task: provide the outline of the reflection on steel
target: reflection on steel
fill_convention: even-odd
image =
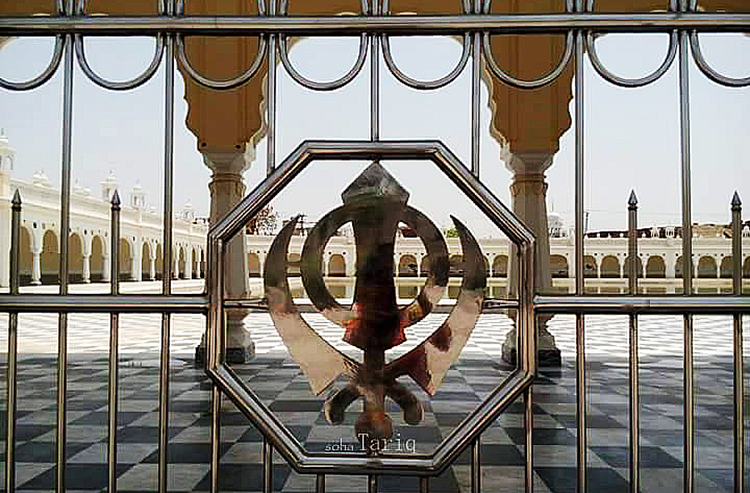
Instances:
[[[462,243],[465,273],[457,302],[446,321],[420,345],[389,364],[385,363],[385,351],[406,341],[404,329],[424,318],[444,294],[447,286],[449,266],[447,246],[441,233],[425,216],[407,205],[409,195],[377,161],[369,166],[342,194],[344,205],[325,215],[310,232],[303,248],[300,263],[303,284],[312,302],[325,317],[345,328],[344,341],[364,351],[364,365],[360,364],[338,351],[318,335],[301,317],[292,300],[287,278],[287,250],[297,220],[290,221],[273,242],[266,261],[264,281],[270,314],[291,355],[300,365],[316,394],[322,393],[341,374],[351,381],[326,400],[325,410],[328,421],[337,424],[343,422],[345,409],[360,396],[365,399],[365,407],[356,424],[356,434],[374,439],[392,437],[392,421],[385,411],[385,397],[392,399],[402,408],[407,424],[421,423],[423,410],[415,395],[395,379],[407,374],[428,393],[433,394],[468,339],[481,311],[486,278],[481,250],[476,241],[462,223],[453,218]],[[412,228],[425,244],[432,266],[425,284],[414,302],[400,310],[396,302],[393,263],[395,237],[400,221]],[[342,307],[327,290],[321,272],[323,251],[330,238],[345,224],[352,222],[357,250],[356,284],[351,308]]]

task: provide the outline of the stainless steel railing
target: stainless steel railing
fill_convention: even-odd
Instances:
[[[574,296],[535,295],[532,301],[534,314],[574,313],[576,317],[577,457],[577,491],[587,491],[586,379],[585,316],[596,313],[623,313],[629,316],[630,455],[630,491],[638,491],[640,481],[639,438],[638,316],[648,314],[674,313],[684,316],[684,490],[691,493],[695,488],[695,410],[693,354],[693,314],[727,314],[733,316],[734,348],[734,491],[743,492],[745,467],[742,344],[742,316],[750,311],[750,299],[742,294],[741,202],[736,194],[732,201],[733,255],[733,296],[693,295],[689,91],[688,64],[691,55],[703,75],[728,88],[750,86],[750,78],[732,78],[716,72],[704,59],[698,35],[703,32],[750,32],[750,13],[698,13],[695,0],[670,0],[668,12],[621,14],[593,13],[593,0],[566,1],[566,13],[537,15],[490,14],[490,1],[463,1],[463,14],[439,16],[390,16],[387,2],[363,2],[359,15],[303,17],[287,16],[284,3],[258,1],[259,16],[183,16],[183,1],[158,0],[156,16],[86,16],[84,1],[56,0],[56,16],[0,18],[0,36],[56,36],[52,61],[40,75],[20,83],[0,79],[0,87],[20,92],[42,86],[63,66],[63,130],[60,216],[61,232],[69,227],[74,56],[88,79],[108,90],[129,90],[151,80],[165,58],[163,282],[161,295],[137,296],[119,295],[119,205],[113,197],[111,227],[111,295],[71,295],[68,291],[68,241],[60,243],[60,291],[58,295],[19,294],[19,242],[22,199],[16,192],[12,205],[10,293],[0,296],[0,311],[9,312],[7,393],[6,492],[15,491],[15,458],[17,390],[18,313],[44,311],[58,313],[56,477],[57,491],[65,491],[67,358],[67,315],[72,312],[110,312],[108,443],[108,490],[116,491],[116,450],[118,322],[119,313],[162,313],[159,391],[159,492],[168,491],[167,474],[170,316],[175,313],[213,313],[210,295],[178,296],[171,293],[173,262],[172,250],[175,57],[191,80],[208,88],[229,89],[242,85],[258,73],[264,60],[273,68],[279,60],[297,83],[314,90],[328,90],[343,86],[358,76],[370,55],[370,138],[376,144],[380,139],[380,53],[396,79],[411,87],[427,90],[450,84],[471,60],[471,175],[480,178],[479,127],[479,91],[483,63],[496,78],[511,86],[526,89],[550,85],[574,59],[575,67],[575,253],[576,291]],[[583,271],[584,223],[584,62],[586,55],[598,74],[610,83],[625,87],[641,87],[660,79],[678,58],[681,142],[683,296],[645,296],[638,293],[636,258],[637,203],[629,203],[629,296],[586,296]],[[566,49],[557,68],[537,81],[519,80],[505,73],[491,55],[491,34],[551,34],[565,34]],[[624,79],[609,72],[598,57],[593,34],[606,32],[658,32],[670,35],[669,50],[657,70],[641,79]],[[353,68],[336,82],[324,83],[309,80],[296,73],[287,55],[286,39],[290,36],[325,36],[344,35],[360,37],[360,54]],[[402,73],[393,60],[388,37],[396,35],[452,35],[464,38],[463,55],[454,71],[435,81],[417,81]],[[241,76],[225,81],[212,81],[193,70],[185,53],[184,36],[227,36],[258,36],[260,43],[257,58]],[[85,59],[85,36],[121,36],[144,35],[156,37],[156,50],[148,69],[130,81],[117,83],[99,77]],[[267,138],[267,174],[276,172],[276,70],[268,70],[266,84]],[[212,391],[212,492],[218,489],[221,390],[215,385]],[[530,388],[524,392],[526,431],[525,491],[533,490],[532,397]],[[470,443],[472,491],[480,491],[481,465],[479,438]],[[272,491],[272,444],[264,441],[264,491]],[[369,474],[368,491],[377,491],[377,477],[388,471],[406,473],[395,461],[385,461],[381,472]],[[326,474],[348,470],[315,470],[317,492],[325,492]],[[420,475],[420,491],[429,492],[429,473]],[[209,272],[209,283],[220,289],[219,271]],[[214,265],[224,266],[215,249],[208,254]],[[272,432],[277,423],[270,423],[261,431]],[[220,347],[221,333],[210,335]],[[495,404],[505,405],[509,395]],[[280,187],[287,177],[278,177]]]

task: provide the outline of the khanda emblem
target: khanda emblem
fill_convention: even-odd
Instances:
[[[264,271],[264,285],[270,315],[291,356],[300,366],[317,396],[330,387],[338,376],[344,376],[349,383],[332,393],[325,402],[325,416],[332,425],[343,422],[346,408],[360,397],[364,399],[364,409],[354,425],[357,436],[365,435],[372,439],[387,439],[393,436],[393,420],[385,413],[385,399],[390,398],[400,407],[407,424],[419,424],[423,416],[422,406],[416,395],[397,379],[402,376],[409,376],[428,394],[433,395],[464,347],[481,313],[486,279],[483,257],[477,241],[463,224],[451,217],[460,238],[464,259],[464,273],[459,296],[449,316],[428,338],[411,350],[387,363],[384,352],[406,341],[405,329],[426,317],[446,292],[450,270],[448,251],[443,235],[427,217],[407,204],[409,193],[377,162],[370,165],[342,194],[343,205],[326,214],[310,231],[303,248],[299,265],[303,284],[313,305],[328,319],[345,329],[343,340],[364,352],[362,364],[334,348],[308,325],[293,302],[287,278],[287,250],[298,219],[291,220],[275,238],[266,259]],[[405,223],[421,238],[430,260],[430,272],[416,299],[410,305],[400,308],[397,303],[394,276],[394,246],[399,223]],[[323,253],[327,242],[341,227],[350,222],[353,228],[356,247],[356,281],[352,306],[341,306],[326,288],[322,274]]]

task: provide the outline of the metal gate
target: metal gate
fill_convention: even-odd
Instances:
[[[259,16],[185,16],[183,1],[159,0],[157,16],[86,16],[84,1],[56,0],[56,16],[0,17],[1,36],[56,36],[54,56],[45,72],[23,84],[0,80],[4,89],[26,91],[43,85],[61,68],[64,76],[62,167],[60,214],[61,231],[68,231],[70,218],[73,75],[75,58],[91,81],[108,90],[132,90],[152,78],[160,64],[165,63],[163,278],[160,295],[122,295],[117,274],[111,277],[111,295],[68,294],[68,242],[60,242],[60,292],[54,295],[20,294],[18,259],[22,197],[13,200],[10,294],[0,294],[0,311],[8,313],[6,492],[15,491],[15,450],[18,314],[24,312],[50,312],[58,315],[56,490],[66,490],[66,409],[68,313],[77,312],[110,313],[108,476],[108,491],[117,491],[117,404],[119,314],[160,312],[162,341],[159,387],[158,491],[168,491],[169,345],[172,314],[197,313],[209,316],[208,371],[212,378],[211,491],[218,491],[220,412],[222,393],[230,397],[264,433],[263,491],[272,491],[273,451],[277,448],[297,471],[316,475],[317,492],[325,491],[326,474],[368,475],[368,491],[377,492],[379,475],[393,474],[419,476],[420,491],[430,491],[430,479],[450,465],[464,448],[471,448],[471,491],[481,491],[480,437],[490,421],[522,394],[524,399],[526,451],[532,450],[533,410],[531,384],[537,370],[534,316],[573,313],[576,319],[577,491],[587,491],[586,381],[584,316],[591,314],[624,314],[629,316],[630,491],[640,491],[638,329],[639,315],[676,314],[684,317],[684,491],[694,492],[696,439],[693,352],[693,315],[722,314],[734,317],[734,489],[742,493],[745,466],[743,401],[742,315],[750,311],[750,300],[742,295],[740,200],[733,201],[733,296],[694,295],[692,267],[684,268],[682,296],[639,295],[635,261],[629,264],[629,295],[591,296],[584,292],[584,97],[583,60],[587,54],[596,71],[609,82],[624,87],[642,87],[660,78],[678,60],[680,87],[683,258],[692,260],[691,175],[688,63],[691,55],[704,75],[723,86],[742,87],[750,85],[750,78],[733,79],[715,72],[701,55],[698,32],[750,32],[750,14],[698,13],[696,0],[672,0],[663,12],[616,14],[594,12],[594,1],[568,0],[563,14],[490,14],[491,1],[465,0],[460,15],[391,16],[387,2],[362,2],[360,14],[344,17],[287,15],[287,2],[258,2]],[[265,416],[246,388],[232,382],[231,371],[222,365],[222,309],[243,303],[222,297],[223,241],[243,227],[243,222],[298,173],[315,153],[344,159],[428,156],[506,232],[514,229],[522,262],[517,274],[521,293],[518,300],[494,305],[519,310],[519,367],[509,380],[465,424],[465,431],[451,435],[446,446],[428,457],[407,459],[384,456],[319,456],[299,452],[273,420]],[[318,142],[301,147],[291,159],[277,166],[276,156],[276,99],[277,83],[274,69],[268,71],[267,86],[268,179],[210,234],[208,283],[204,295],[173,295],[171,283],[173,269],[174,71],[177,60],[196,83],[218,90],[238,87],[251,79],[265,61],[275,67],[277,56],[294,81],[313,90],[329,90],[344,86],[358,76],[368,55],[372,64],[370,141],[354,143]],[[534,89],[550,84],[572,63],[575,67],[575,295],[554,296],[533,291],[533,239],[481,183],[479,145],[479,90],[483,63],[494,77],[515,88]],[[469,64],[471,73],[471,163],[466,167],[445,153],[440,144],[389,143],[380,140],[379,50],[389,69],[400,82],[417,90],[448,86]],[[654,73],[640,79],[624,79],[609,72],[598,59],[593,42],[595,32],[667,32],[671,39],[666,59]],[[565,34],[567,45],[557,68],[537,81],[519,80],[505,73],[491,55],[490,34]],[[336,36],[361,36],[359,58],[349,74],[328,84],[309,80],[295,71],[288,58],[287,36]],[[416,81],[399,70],[393,60],[388,39],[392,35],[449,35],[463,38],[463,55],[452,73],[435,81]],[[82,46],[84,36],[154,36],[158,49],[148,70],[131,81],[114,83],[100,78],[88,65]],[[261,48],[248,72],[232,80],[212,81],[192,70],[185,54],[185,36],[258,36]],[[635,199],[630,206],[630,258],[637,256]],[[534,453],[525,453],[525,491],[533,490]],[[119,198],[112,200],[111,239],[119,238]],[[119,272],[118,241],[111,241],[111,272]]]

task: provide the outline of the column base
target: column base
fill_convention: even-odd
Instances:
[[[226,362],[232,364],[243,364],[247,363],[255,357],[255,346],[252,342],[248,345],[243,347],[230,347],[226,349]],[[205,345],[201,344],[195,348],[195,366],[203,365],[206,360],[206,349]]]
[[[255,345],[250,334],[245,327],[243,321],[247,313],[242,310],[231,310],[227,317],[226,336],[226,362],[232,364],[244,364],[249,362],[255,355]],[[206,355],[206,334],[204,333],[201,342],[196,348],[195,359],[196,365],[204,363]]]
[[[537,353],[539,366],[544,367],[560,367],[562,363],[560,350],[556,347],[554,337],[548,331],[546,327],[546,320],[537,327]],[[503,344],[501,356],[503,361],[512,365],[517,365],[516,332],[516,327],[509,331]]]
[[[561,367],[561,353],[559,349],[555,348],[551,349],[540,349],[537,353],[539,367]],[[517,364],[517,355],[515,347],[510,347],[506,344],[503,344],[502,349],[502,360],[507,363],[514,366]]]

